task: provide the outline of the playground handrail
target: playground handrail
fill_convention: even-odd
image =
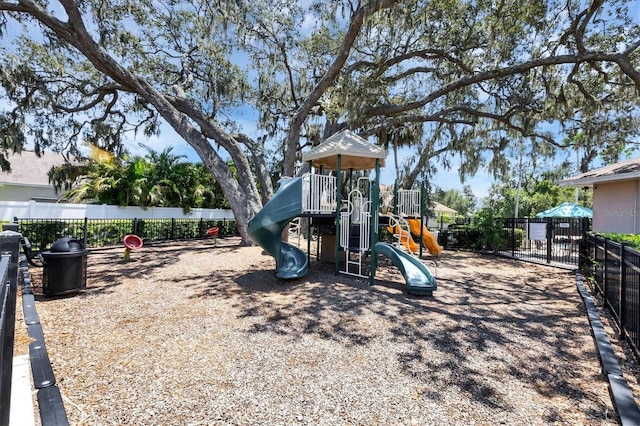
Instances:
[[[336,198],[337,178],[329,175],[311,174],[303,174],[302,197],[302,208],[303,212],[319,214],[335,213],[337,203]]]
[[[397,207],[397,214],[402,216],[415,217],[420,217],[420,190],[409,190],[399,189],[397,192],[397,197],[398,199],[396,203]]]
[[[411,239],[409,226],[406,220],[402,216],[394,215],[387,215],[389,218],[389,222],[388,227],[393,229],[392,236],[398,241],[394,241],[394,246],[402,248],[403,247],[412,252],[408,248],[410,238]]]

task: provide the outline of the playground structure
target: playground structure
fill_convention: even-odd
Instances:
[[[132,234],[128,234],[123,238],[123,242],[125,249],[123,255],[123,261],[130,261],[130,255],[131,251],[141,248],[143,245],[143,241],[138,235]]]
[[[381,193],[379,181],[380,167],[384,166],[385,151],[346,130],[334,135],[302,156],[317,173],[310,173],[298,178],[285,178],[280,181],[275,194],[249,223],[249,235],[276,260],[276,277],[284,279],[300,278],[306,274],[309,268],[311,227],[324,229],[318,235],[323,241],[324,258],[332,255],[336,273],[369,278],[372,286],[375,282],[375,275],[378,264],[378,255],[384,255],[399,269],[405,279],[408,293],[420,295],[431,295],[437,286],[436,281],[429,269],[421,259],[423,247],[427,247],[432,254],[439,255],[442,249],[423,223],[422,206],[423,195],[421,190],[397,190],[392,196],[388,191]],[[307,252],[282,240],[280,236],[289,223],[299,217],[308,217],[307,232]],[[395,240],[391,243],[379,241],[380,224],[387,227]],[[363,170],[373,171],[373,177],[361,177],[354,180],[352,173]],[[343,173],[349,173],[349,188],[343,188]],[[416,244],[411,237],[412,230],[417,232],[421,244]],[[323,174],[326,170],[335,171],[335,176]]]
[[[213,240],[214,245],[217,245],[217,240],[219,232],[219,228],[217,227],[211,227],[213,228],[209,228],[206,232],[206,234],[212,238]]]

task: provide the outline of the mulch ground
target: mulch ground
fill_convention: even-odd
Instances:
[[[76,296],[57,298],[39,296],[37,306],[54,370],[71,424],[209,424],[232,425],[257,424],[359,424],[366,425],[413,424],[532,424],[614,424],[618,422],[600,367],[586,314],[572,273],[558,269],[472,253],[446,252],[436,260],[438,288],[431,297],[408,296],[399,270],[382,259],[375,287],[365,279],[333,274],[333,264],[313,261],[308,275],[300,280],[282,281],[274,278],[274,260],[257,247],[239,247],[235,239],[221,239],[216,247],[207,241],[148,246],[131,254],[132,262],[121,262],[122,248],[94,251],[88,257],[87,289]],[[607,327],[632,389],[637,393],[636,366],[611,327]],[[41,270],[31,268],[33,281],[38,289]]]

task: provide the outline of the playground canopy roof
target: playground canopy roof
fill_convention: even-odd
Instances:
[[[317,168],[321,167],[330,170],[337,170],[338,156],[341,156],[341,169],[368,170],[375,169],[376,159],[380,159],[380,166],[383,167],[385,163],[386,153],[382,147],[369,143],[368,141],[348,130],[344,130],[333,135],[306,153],[302,157],[302,161],[311,161],[313,166]]]
[[[593,212],[591,209],[568,202],[564,202],[560,204],[560,205],[536,214],[536,217],[542,218],[549,217],[593,217]]]

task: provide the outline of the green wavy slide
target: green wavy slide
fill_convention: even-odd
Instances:
[[[424,264],[414,256],[386,242],[379,242],[375,244],[375,252],[387,256],[391,261],[400,271],[405,279],[408,293],[416,295],[426,295],[430,296],[437,287],[437,283],[435,278]]]
[[[302,178],[285,178],[280,181],[277,191],[272,197],[248,224],[248,230],[250,237],[276,260],[276,277],[283,279],[295,279],[307,275],[309,265],[307,256],[303,251],[281,239],[282,232],[292,219],[300,215],[302,211]]]

